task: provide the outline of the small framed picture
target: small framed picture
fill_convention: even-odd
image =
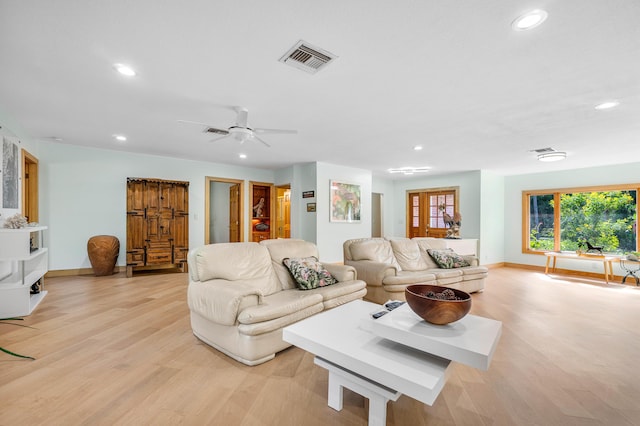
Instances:
[[[305,198],[314,198],[315,196],[315,191],[303,191],[302,193],[302,197]]]
[[[316,203],[307,203],[307,212],[316,212]]]

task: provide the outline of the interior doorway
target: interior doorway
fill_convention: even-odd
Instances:
[[[232,242],[240,242],[244,241],[243,210],[244,188],[244,181],[242,180],[211,177],[206,177],[205,192],[205,244]]]
[[[29,222],[38,222],[39,218],[38,185],[38,159],[22,148],[22,215],[26,217]]]
[[[290,184],[276,186],[276,208],[275,212],[276,218],[276,223],[275,238],[291,238],[291,193]]]
[[[383,237],[384,232],[383,225],[383,199],[384,195],[380,193],[372,193],[372,208],[371,219],[372,217],[371,226],[371,237]]]

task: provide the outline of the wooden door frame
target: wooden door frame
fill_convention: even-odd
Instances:
[[[287,188],[290,192],[290,197],[289,202],[290,210],[291,212],[291,183],[276,185],[274,189],[274,196],[276,200],[274,208],[274,217],[276,221],[276,227],[277,225],[277,220],[279,212],[279,205],[277,202],[278,193],[278,189],[287,190]],[[289,235],[291,238],[291,219],[289,216]],[[277,229],[274,233],[274,237],[277,237],[278,232]]]
[[[38,175],[39,169],[38,159],[34,156],[24,149],[21,149],[21,161],[22,169],[21,173],[22,181],[22,215],[28,218],[30,222],[39,222],[39,187],[38,185],[39,179]]]
[[[245,232],[244,227],[244,180],[215,177],[205,176],[205,214],[204,220],[205,232],[205,244],[210,244],[210,214],[211,216],[210,207],[210,199],[211,183],[220,183],[239,184],[240,187],[238,208],[239,226],[240,231],[239,236],[240,242],[245,241],[244,236]]]
[[[451,186],[449,187],[442,187],[430,188],[414,189],[406,190],[405,197],[406,202],[405,206],[406,212],[405,234],[407,237],[410,235],[411,219],[412,219],[411,212],[412,214],[411,206],[410,193],[422,193],[446,191],[454,191],[454,204],[455,208],[459,211],[460,206],[459,202],[459,198],[460,186]],[[424,211],[421,209],[428,208],[427,206],[420,205],[421,210],[420,213],[421,217],[426,217],[428,221],[429,215],[424,216]]]

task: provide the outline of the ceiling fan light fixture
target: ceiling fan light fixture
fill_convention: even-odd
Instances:
[[[556,151],[552,152],[542,153],[537,156],[539,161],[548,162],[552,162],[564,160],[566,157],[566,152],[559,151]]]
[[[535,28],[543,23],[548,17],[548,14],[545,10],[537,9],[526,13],[522,15],[515,19],[512,23],[512,28],[517,31],[522,31],[529,30]]]

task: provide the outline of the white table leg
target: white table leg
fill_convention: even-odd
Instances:
[[[338,377],[333,372],[329,371],[328,384],[328,406],[336,410],[337,411],[341,411],[343,407],[343,387]]]
[[[339,412],[343,407],[343,389],[345,387],[369,399],[369,426],[385,426],[386,422],[387,404],[389,400],[397,401],[401,393],[361,376],[355,374],[335,364],[321,358],[315,356],[314,363],[329,370],[328,393],[328,405]]]
[[[369,413],[368,426],[386,426],[387,405],[388,399],[385,398],[379,395],[369,395]]]

